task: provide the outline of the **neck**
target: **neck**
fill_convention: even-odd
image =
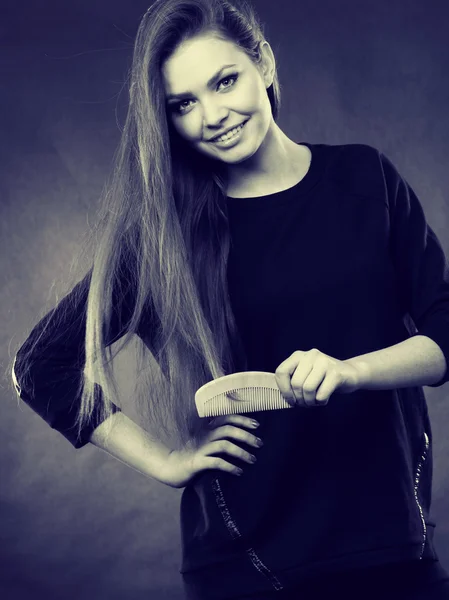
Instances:
[[[240,163],[227,166],[228,195],[238,195],[248,190],[269,189],[277,187],[287,186],[298,177],[298,173],[303,169],[304,156],[304,148],[286,136],[273,120],[273,122],[261,145],[253,156]]]

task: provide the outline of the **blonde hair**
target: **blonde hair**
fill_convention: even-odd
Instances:
[[[231,344],[240,342],[228,296],[226,270],[230,245],[223,168],[221,164],[190,150],[167,119],[161,65],[182,42],[207,30],[235,43],[257,64],[261,61],[260,47],[265,38],[254,10],[247,2],[233,3],[221,0],[156,0],[144,15],[137,31],[129,77],[130,102],[119,145],[114,155],[113,169],[102,194],[98,222],[89,235],[88,247],[93,244],[93,265],[88,274],[88,296],[82,300],[83,286],[75,286],[60,314],[73,310],[72,303],[86,302],[85,361],[79,389],[81,400],[76,420],[77,434],[91,421],[95,409],[103,420],[112,414],[112,401],[119,405],[117,385],[111,366],[112,359],[128,345],[137,329],[146,332],[142,319],[149,309],[154,318],[147,337],[138,344],[139,372],[143,374],[143,381],[136,395],[137,405],[155,427],[154,434],[161,439],[174,433],[180,444],[199,439],[206,424],[197,414],[194,401],[195,391],[206,382],[231,372],[233,368]],[[133,297],[133,306],[124,335],[114,355],[106,342],[114,310],[129,295]],[[274,120],[280,107],[280,86],[275,72],[273,84],[267,89]],[[33,351],[31,347],[26,355],[21,357],[24,376]],[[94,380],[102,387],[99,395]]]

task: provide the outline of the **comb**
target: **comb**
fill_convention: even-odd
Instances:
[[[196,391],[195,396],[196,407],[199,416],[204,417],[289,408],[294,408],[285,399],[279,389],[274,373],[259,371],[248,371],[235,373],[218,378],[205,384]]]

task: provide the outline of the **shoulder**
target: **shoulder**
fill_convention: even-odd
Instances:
[[[354,143],[334,145],[326,144],[321,145],[323,152],[326,156],[326,178],[343,192],[360,196],[374,197],[378,198],[380,194],[385,196],[385,170],[392,172],[393,165],[385,156],[380,149],[368,144]]]
[[[351,144],[322,144],[323,151],[327,155],[329,167],[342,175],[360,172],[362,169],[365,173],[376,167],[379,168],[382,152],[375,147],[367,144],[357,143]]]

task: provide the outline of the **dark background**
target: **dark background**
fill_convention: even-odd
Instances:
[[[14,347],[56,297],[52,283],[66,272],[95,209],[120,134],[127,103],[126,89],[122,89],[138,24],[149,4],[140,0],[17,1],[0,3],[0,253],[1,361],[5,371]],[[293,139],[315,143],[369,143],[388,155],[418,194],[428,219],[449,257],[449,117],[449,77],[448,8],[446,2],[366,0],[254,0],[254,4],[266,26],[265,30],[277,58],[283,93],[280,126]],[[182,599],[178,570],[180,558],[179,501],[181,492],[141,475],[90,444],[78,452],[14,396],[7,371],[1,387],[0,530],[0,595],[8,600],[28,598],[65,599],[106,598],[110,600]],[[449,386],[425,389],[434,431],[433,511],[437,523],[436,542],[442,565],[449,569],[448,465],[449,459]],[[124,352],[116,363],[124,401],[129,400],[129,367],[132,353]],[[132,406],[124,410],[133,418]]]

